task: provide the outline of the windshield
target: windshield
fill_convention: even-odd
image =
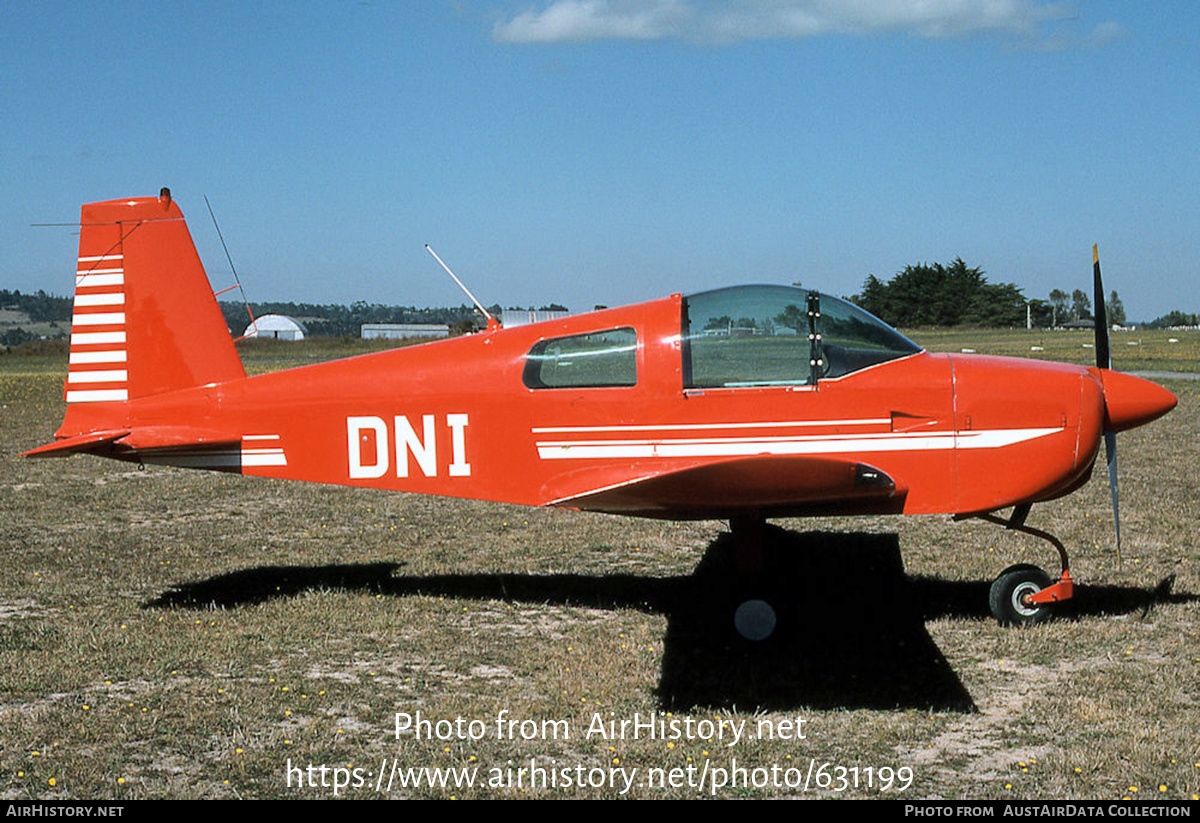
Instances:
[[[864,310],[835,297],[788,286],[761,285],[725,288],[684,297],[682,330],[685,386],[692,388],[812,384],[814,372],[812,360],[820,360],[816,375],[822,379],[841,376],[868,366],[917,353],[920,347]],[[810,342],[809,295],[818,299],[819,315],[811,319],[821,339]]]

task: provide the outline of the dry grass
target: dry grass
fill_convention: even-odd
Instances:
[[[1099,480],[1065,500],[1035,508],[1030,523],[1054,530],[1073,550],[1073,571],[1085,585],[1073,617],[1027,631],[1001,629],[986,614],[986,583],[1012,561],[1054,565],[1045,546],[986,524],[927,518],[790,521],[805,549],[781,552],[769,587],[781,588],[783,632],[754,648],[732,637],[725,614],[730,594],[722,523],[674,524],[296,484],[167,469],[139,470],[99,459],[21,460],[15,453],[46,441],[60,417],[62,366],[0,361],[0,551],[0,795],[9,798],[332,797],[333,787],[288,788],[286,764],[362,769],[366,785],[338,791],[352,797],[375,797],[374,775],[382,766],[479,768],[474,789],[392,787],[392,797],[609,797],[618,789],[487,786],[535,760],[543,769],[638,769],[629,797],[691,797],[697,789],[638,786],[652,768],[677,769],[680,776],[738,766],[808,770],[810,761],[860,768],[912,768],[908,798],[1190,798],[1200,792],[1200,556],[1195,541],[1200,503],[1200,385],[1174,380],[1181,406],[1165,419],[1121,437],[1125,565],[1115,568],[1106,486]],[[637,715],[667,720],[805,721],[803,740],[610,740],[582,735],[592,720],[631,720]],[[488,723],[482,739],[426,740],[394,735],[396,712]],[[497,739],[498,713],[536,724],[538,739]],[[801,789],[726,785],[719,797],[802,797]],[[807,796],[879,797],[877,786],[818,791],[812,781]],[[572,737],[553,740],[546,722],[568,722]]]

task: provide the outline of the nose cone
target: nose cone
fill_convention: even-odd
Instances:
[[[1130,375],[1106,369],[1101,371],[1106,410],[1106,430],[1119,432],[1142,425],[1163,415],[1175,407],[1177,399],[1173,393],[1150,381]]]

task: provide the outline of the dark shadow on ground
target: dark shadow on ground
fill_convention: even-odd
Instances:
[[[624,575],[451,574],[403,577],[400,563],[257,567],[178,585],[143,605],[147,608],[232,608],[312,591],[341,590],[396,596],[424,595],[566,605],[606,609],[631,608],[665,614],[668,620],[658,695],[664,708],[678,710],[706,707],[785,710],[799,708],[908,708],[974,712],[973,701],[925,629],[925,620],[940,617],[991,619],[987,607],[988,581],[961,582],[905,576],[896,534],[793,533],[771,527],[757,571],[735,568],[732,538],[725,533],[712,542],[692,575],[670,578]],[[1156,604],[1197,600],[1200,595],[1172,594],[1170,577],[1153,590],[1114,586],[1079,588],[1073,613],[1077,616],[1146,612]],[[746,599],[771,602],[777,620],[774,632],[764,640],[748,641],[735,632],[732,615]]]
[[[920,603],[913,597],[901,561],[897,535],[793,533],[769,527],[764,555],[756,572],[736,568],[732,538],[726,533],[713,542],[693,575],[687,595],[670,610],[659,695],[666,708],[680,709],[707,705],[770,709],[867,707],[975,711],[973,701],[925,629]],[[762,641],[747,641],[736,632],[731,615],[746,600],[770,602],[777,620],[774,632]]]

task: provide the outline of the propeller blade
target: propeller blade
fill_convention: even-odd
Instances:
[[[1099,369],[1112,369],[1106,307],[1098,253],[1098,245],[1093,245],[1094,273],[1094,321],[1096,364]]]
[[[1098,253],[1098,245],[1093,245],[1094,298],[1095,304],[1094,321],[1096,364],[1098,368],[1111,371],[1112,365],[1105,299]],[[1115,529],[1118,567],[1122,564],[1120,534],[1116,431],[1109,429],[1104,432],[1105,449]]]
[[[1117,452],[1116,433],[1108,430],[1104,435],[1106,457],[1110,489],[1111,502],[1113,511],[1116,537],[1117,558],[1118,568],[1122,563],[1121,546],[1121,538],[1119,512],[1119,498],[1117,464]]]

